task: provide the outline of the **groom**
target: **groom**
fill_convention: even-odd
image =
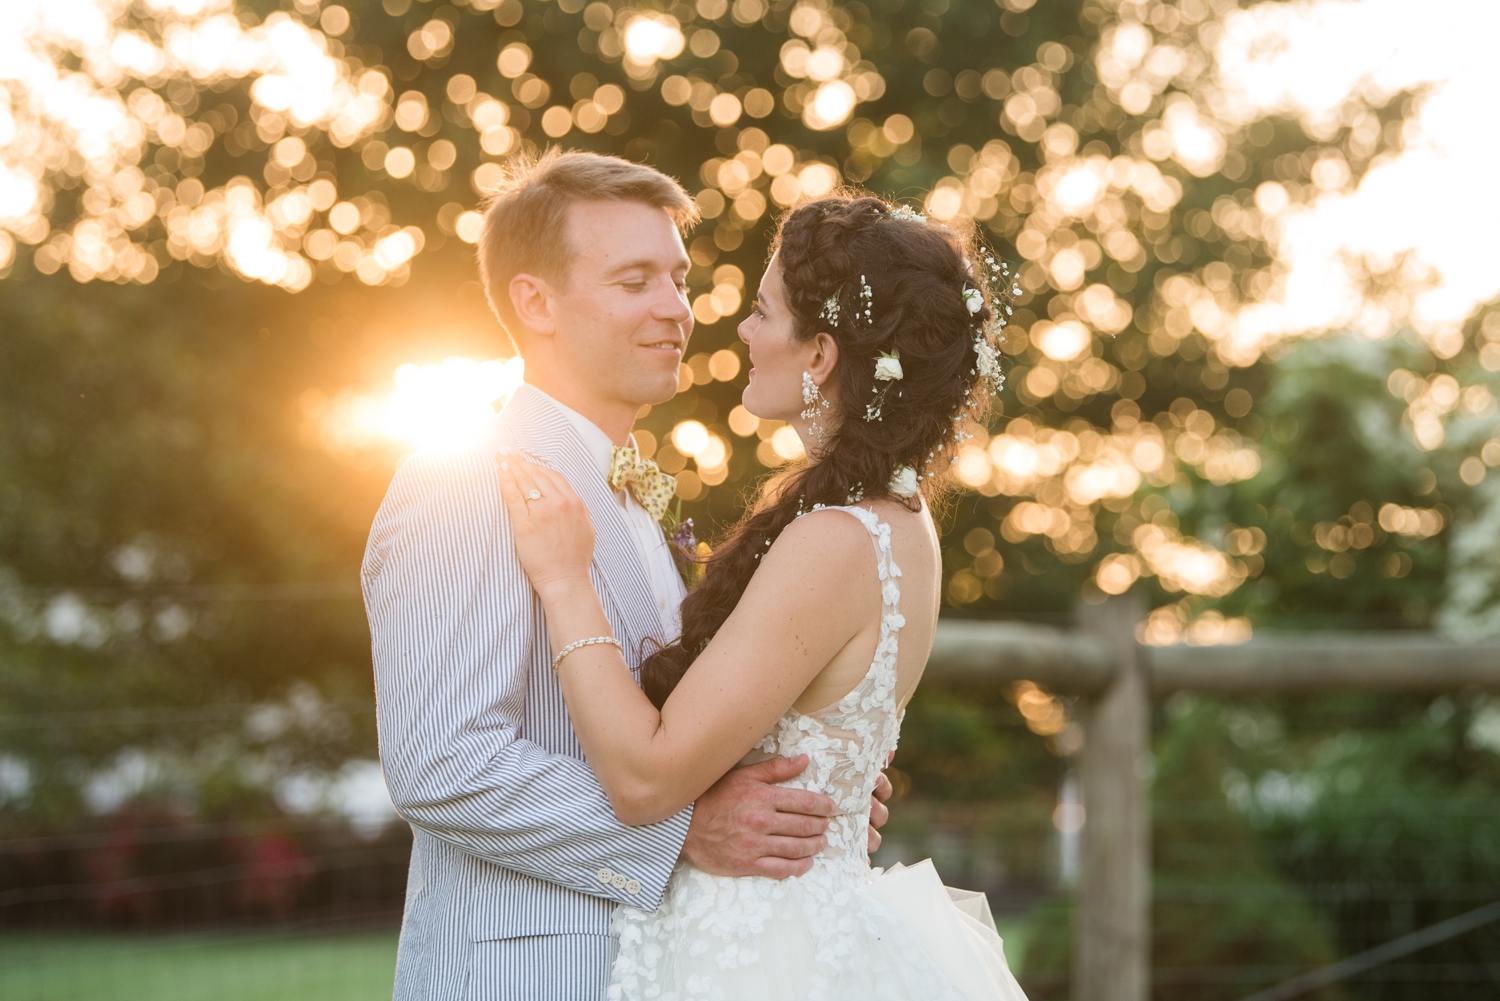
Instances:
[[[687,260],[680,232],[697,220],[695,204],[675,181],[645,166],[595,154],[551,151],[519,166],[486,210],[479,262],[489,301],[526,362],[526,382],[477,442],[453,451],[423,450],[400,468],[372,528],[361,576],[372,636],[382,766],[397,811],[413,826],[414,842],[394,987],[396,1000],[599,1001],[614,953],[609,919],[617,903],[653,910],[679,857],[715,875],[787,877],[809,870],[835,807],[828,797],[774,785],[802,772],[806,759],[774,759],[729,773],[683,813],[655,825],[629,828],[617,821],[574,736],[555,677],[543,612],[516,560],[496,477],[495,456],[501,450],[525,451],[563,473],[588,505],[597,531],[592,575],[633,672],[644,654],[677,635],[682,586],[657,523],[671,483],[627,448],[640,407],[670,400],[693,321],[686,299]],[[879,825],[886,809],[877,801],[871,814]]]

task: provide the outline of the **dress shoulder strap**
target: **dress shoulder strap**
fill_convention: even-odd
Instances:
[[[901,577],[901,571],[893,559],[890,526],[879,518],[873,510],[853,505],[819,505],[804,513],[808,514],[822,510],[832,510],[844,512],[854,517],[862,523],[870,533],[875,547],[878,575],[881,585],[883,604],[887,610],[894,611],[899,607],[900,591],[897,579]]]

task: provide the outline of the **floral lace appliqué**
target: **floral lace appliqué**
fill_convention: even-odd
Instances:
[[[865,508],[835,507],[861,520],[873,537],[883,605],[879,641],[869,670],[857,686],[838,702],[810,714],[789,710],[756,748],[769,754],[790,757],[807,754],[810,767],[787,785],[829,794],[841,811],[830,822],[827,845],[807,875],[787,880],[717,877],[680,863],[656,913],[620,907],[613,922],[621,943],[608,996],[611,1001],[778,998],[820,1001],[957,997],[926,955],[905,936],[896,917],[860,892],[871,877],[866,840],[871,794],[889,753],[896,748],[901,723],[896,704],[898,633],[905,623],[899,609],[901,572],[892,558],[890,527]]]

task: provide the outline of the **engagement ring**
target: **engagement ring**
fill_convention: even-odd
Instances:
[[[533,489],[526,495],[527,501],[535,501],[541,499],[542,495],[539,490]]]

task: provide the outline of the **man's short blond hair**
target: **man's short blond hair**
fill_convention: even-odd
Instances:
[[[521,327],[509,297],[510,282],[518,274],[531,274],[565,285],[575,252],[566,239],[566,213],[573,203],[588,201],[618,201],[637,202],[663,209],[683,232],[700,219],[696,204],[677,181],[651,167],[616,157],[552,147],[538,156],[520,156],[510,162],[504,181],[486,207],[478,251],[480,273],[491,308],[515,341]]]

